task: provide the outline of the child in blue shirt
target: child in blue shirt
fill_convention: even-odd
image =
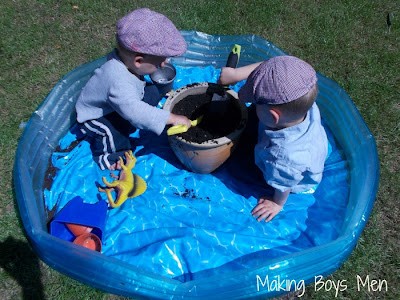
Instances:
[[[136,128],[148,130],[160,135],[167,124],[176,125],[181,124],[191,126],[190,121],[187,117],[175,114],[155,107],[162,97],[155,86],[146,84],[143,76],[151,74],[166,63],[168,57],[183,55],[187,48],[185,40],[171,21],[163,15],[145,8],[136,10],[120,19],[117,25],[117,48],[108,55],[106,63],[96,70],[81,92],[76,104],[77,120],[83,133],[89,137],[93,157],[102,170],[107,169],[111,170],[120,169],[120,163],[118,158],[133,147],[132,140],[128,137]]]
[[[315,102],[318,90],[316,72],[309,64],[295,57],[289,56],[277,56],[266,61],[235,69],[223,67],[219,81],[222,85],[231,84],[248,78],[246,82],[239,92],[240,101],[255,103],[259,122],[258,142],[255,148],[255,163],[261,170],[267,183],[275,190],[272,196],[261,196],[251,214],[259,221],[269,222],[281,211],[290,193],[313,193],[321,180],[324,167],[324,163],[328,153],[328,142],[326,134],[321,122],[319,110]]]

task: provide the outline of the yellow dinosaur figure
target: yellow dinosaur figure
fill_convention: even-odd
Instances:
[[[145,192],[147,188],[147,184],[139,175],[133,174],[131,170],[135,167],[136,159],[133,155],[132,151],[128,151],[130,152],[125,152],[126,164],[124,164],[123,160],[120,156],[120,160],[122,169],[118,177],[112,173],[111,177],[118,179],[110,183],[103,176],[103,182],[108,187],[104,188],[99,187],[98,190],[107,194],[108,200],[111,207],[114,208],[118,207],[122,204],[129,198],[133,198],[138,196]],[[116,190],[117,196],[116,201],[114,201],[110,192]]]

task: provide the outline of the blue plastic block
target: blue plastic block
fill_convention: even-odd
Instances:
[[[108,204],[104,201],[100,201],[94,204],[84,203],[81,197],[78,196],[74,198],[58,213],[50,224],[50,234],[68,241],[72,241],[76,238],[67,227],[66,224],[70,223],[89,226],[89,227],[93,227],[92,233],[98,236],[102,241],[103,231],[104,233]]]

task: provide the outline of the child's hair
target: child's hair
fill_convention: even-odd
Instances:
[[[275,107],[279,109],[282,113],[293,118],[300,118],[305,116],[308,111],[312,106],[317,98],[318,90],[317,84],[315,84],[308,93],[297,99],[289,102],[288,103],[269,105],[271,107]]]
[[[123,61],[124,61],[138,55],[145,57],[149,54],[138,53],[127,49],[120,43],[118,39],[117,40],[117,45],[118,53],[122,60]]]

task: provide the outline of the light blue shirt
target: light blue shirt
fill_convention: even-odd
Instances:
[[[325,130],[321,124],[320,112],[315,102],[306,116],[305,120],[298,125],[275,131],[269,130],[260,122],[258,143],[255,148],[255,163],[261,170],[267,183],[274,188],[280,191],[285,191],[290,188],[293,193],[299,193],[311,190],[321,182],[324,167],[324,163],[328,153],[328,142]]]
[[[169,111],[160,109],[152,106],[142,101],[144,96],[144,88],[147,83],[131,73],[117,55],[116,49],[107,56],[108,60],[99,68],[95,70],[93,75],[89,80],[83,89],[76,103],[77,121],[80,123],[99,118],[115,111],[121,116],[137,128],[149,130],[154,132],[159,135],[163,130],[170,115]]]

